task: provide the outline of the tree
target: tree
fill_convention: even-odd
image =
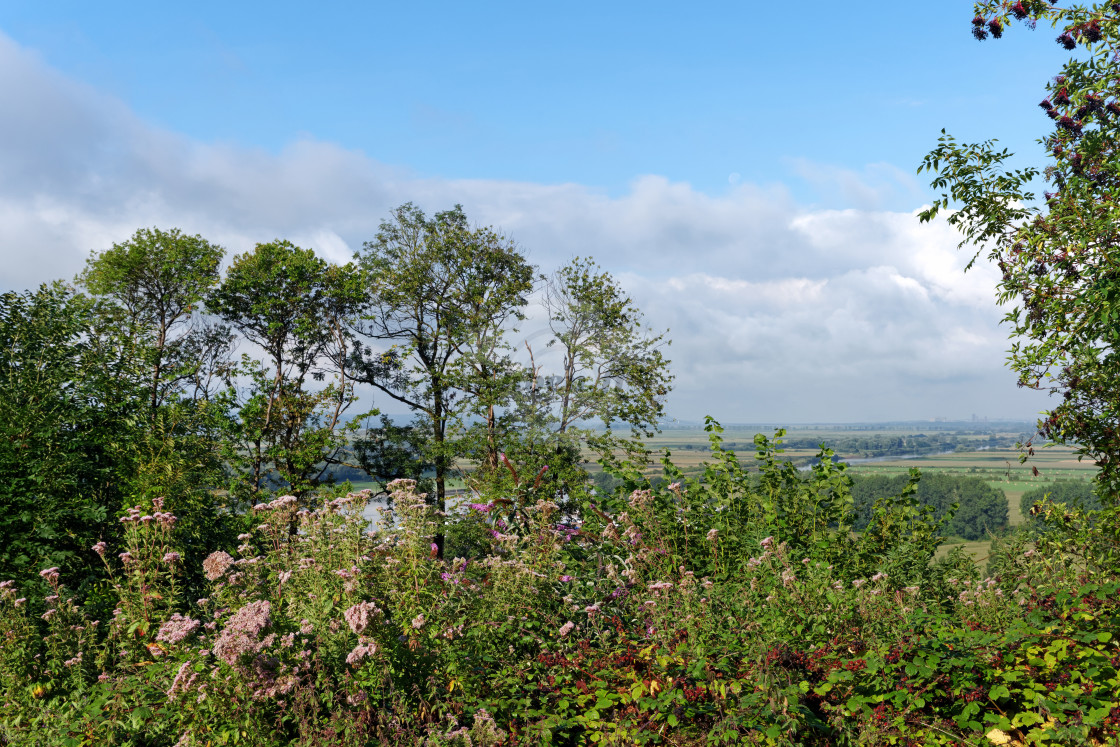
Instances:
[[[549,278],[546,289],[546,307],[554,339],[548,344],[558,346],[563,357],[561,373],[548,379],[547,384],[556,403],[557,433],[564,433],[580,421],[597,418],[609,429],[615,421],[625,423],[635,432],[651,436],[662,414],[672,378],[661,348],[668,343],[666,333],[654,334],[644,323],[643,314],[609,273],[603,272],[592,260],[577,258]]]
[[[201,362],[212,356],[213,349],[228,344],[228,334],[200,323],[195,312],[204,296],[219,279],[219,266],[225,250],[198,236],[186,236],[178,228],[168,231],[152,228],[138,230],[131,239],[100,253],[93,252],[78,280],[94,295],[111,298],[126,311],[128,321],[136,333],[150,336],[151,370],[149,388],[150,412],[153,418],[159,406],[179,383],[196,378]]]
[[[357,257],[367,277],[373,302],[364,320],[363,331],[370,339],[390,346],[380,351],[367,346],[355,359],[356,376],[419,415],[423,422],[416,425],[431,437],[424,459],[435,466],[435,504],[442,511],[445,507],[447,477],[463,447],[454,433],[468,415],[483,412],[490,430],[488,459],[493,467],[497,462],[497,410],[511,398],[515,379],[505,336],[512,321],[519,319],[533,285],[533,270],[513,242],[488,227],[471,228],[460,205],[430,217],[410,203],[394,209],[390,219],[382,223],[375,239],[365,243]]]
[[[964,234],[961,246],[971,244],[990,258],[1003,271],[998,291],[1000,303],[1015,303],[1005,317],[1015,338],[1009,358],[1022,386],[1049,392],[1063,399],[1040,420],[1040,434],[1055,441],[1072,444],[1101,467],[1099,481],[1113,497],[1120,492],[1120,180],[1120,88],[1120,29],[1114,1],[1062,7],[1042,0],[990,1],[977,4],[972,33],[979,39],[1001,37],[1016,19],[1032,27],[1041,20],[1060,30],[1056,43],[1080,54],[1066,61],[1059,75],[1046,84],[1047,97],[1039,104],[1054,128],[1042,140],[1048,164],[1041,173],[1052,187],[1039,204],[1030,188],[1039,168],[1005,169],[1011,154],[991,141],[963,145],[945,133],[919,169],[937,173],[932,184],[943,193],[920,217],[924,222],[953,206],[947,220]]]
[[[28,576],[46,565],[59,565],[81,578],[97,571],[89,546],[100,539],[111,539],[119,533],[115,517],[135,473],[137,426],[145,420],[145,371],[140,361],[120,354],[130,349],[122,344],[123,329],[106,306],[56,282],[31,292],[0,294],[0,453],[0,577]]]
[[[354,266],[332,266],[310,251],[283,240],[258,244],[253,251],[235,257],[222,283],[207,296],[206,305],[267,354],[266,364],[243,356],[242,372],[252,381],[249,394],[240,407],[241,445],[229,455],[248,454],[249,492],[252,496],[265,488],[270,464],[295,495],[303,495],[329,478],[324,466],[334,462],[357,421],[344,425],[341,414],[356,400],[347,367],[351,341],[348,327],[366,300]],[[315,392],[308,388],[309,380],[324,381],[330,376],[331,382]]]
[[[621,447],[633,456],[640,454],[640,438],[656,431],[673,378],[661,349],[669,343],[665,333],[655,333],[645,325],[643,314],[612,276],[589,259],[577,258],[546,279],[545,302],[551,339],[546,346],[559,353],[559,372],[547,373],[543,365],[538,365],[533,350],[532,378],[520,397],[519,423],[523,424],[521,458],[533,469],[548,465],[556,499],[572,499],[573,489],[587,478],[581,467],[583,442],[592,446],[604,459],[613,460],[613,452]],[[620,423],[630,427],[631,439],[616,438],[611,428]],[[607,428],[605,435],[580,426],[587,421],[599,421]]]

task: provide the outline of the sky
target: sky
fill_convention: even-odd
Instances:
[[[917,167],[944,127],[961,141],[996,139],[1018,154],[1016,164],[1043,164],[1038,144],[1049,124],[1036,102],[1066,56],[1049,28],[1010,28],[1002,40],[979,43],[970,36],[971,3],[730,3],[391,3],[193,2],[189,4],[4,0],[0,16],[0,291],[26,289],[79,272],[90,252],[108,248],[144,226],[177,227],[241,253],[264,241],[283,237],[339,263],[348,260],[395,206],[411,200],[429,212],[461,203],[472,221],[502,229],[544,273],[578,256],[592,256],[622,284],[655,330],[668,330],[674,385],[667,416],[693,422],[709,414],[726,423],[858,422],[972,417],[1031,419],[1047,405],[1043,395],[1017,388],[1005,362],[1009,342],[995,298],[996,273],[985,262],[963,273],[971,254],[943,221],[921,226],[915,214],[935,197]]]

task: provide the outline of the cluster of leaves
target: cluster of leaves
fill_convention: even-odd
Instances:
[[[920,217],[925,221],[952,207],[947,220],[965,235],[961,245],[972,244],[1000,267],[999,302],[1015,304],[1005,317],[1015,337],[1009,358],[1022,386],[1045,390],[1062,397],[1039,424],[1043,437],[1076,445],[1102,468],[1102,480],[1111,495],[1120,491],[1120,399],[1117,388],[1120,366],[1120,273],[1118,269],[1120,172],[1116,171],[1120,132],[1120,8],[1112,1],[1068,5],[1040,0],[989,0],[977,4],[973,27],[976,38],[1001,37],[1017,19],[1034,28],[1041,21],[1058,29],[1057,44],[1075,53],[1051,81],[1039,106],[1052,124],[1052,131],[1041,140],[1048,166],[1007,170],[1003,165],[1012,155],[991,141],[967,145],[944,133],[937,148],[926,156],[922,169],[936,173],[932,186],[945,192]],[[1038,201],[1031,183],[1042,174],[1051,186]]]

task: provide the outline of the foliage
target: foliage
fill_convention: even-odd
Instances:
[[[1070,480],[1058,480],[1048,485],[1025,491],[1020,498],[1021,515],[1037,521],[1040,510],[1033,510],[1036,504],[1043,503],[1064,504],[1074,508],[1091,511],[1102,509],[1100,498],[1093,483]]]
[[[999,302],[1015,304],[1005,317],[1015,338],[1009,358],[1021,384],[1063,396],[1039,424],[1043,436],[1076,446],[1101,466],[1100,480],[1114,496],[1120,489],[1120,392],[1120,354],[1118,350],[1120,285],[1117,267],[1118,222],[1116,153],[1120,131],[1120,105],[1115,82],[1120,73],[1120,31],[1114,2],[1096,2],[1065,7],[1040,0],[1009,2],[989,0],[977,4],[972,33],[979,39],[1002,36],[1017,18],[1033,28],[1040,21],[1058,29],[1057,44],[1077,53],[1064,64],[1060,74],[1046,84],[1047,95],[1039,105],[1054,127],[1042,141],[1048,165],[1042,171],[1053,189],[1038,203],[1030,184],[1040,173],[1039,168],[1005,169],[1011,154],[990,142],[964,145],[945,133],[920,168],[936,173],[932,186],[945,192],[920,216],[924,222],[953,206],[947,220],[964,234],[962,245],[971,243],[1001,269]]]
[[[433,481],[425,475],[434,470],[435,465],[425,458],[428,438],[423,421],[407,425],[396,425],[387,415],[380,415],[380,426],[372,427],[367,426],[352,440],[355,459],[365,473],[383,486],[379,493],[389,494],[388,484],[399,479],[412,479],[416,484],[419,492],[429,493],[434,487]]]
[[[912,486],[877,503],[868,531],[852,535],[853,502],[846,473],[825,451],[807,481],[781,459],[780,441],[758,436],[758,473],[745,470],[721,444],[718,424],[711,422],[712,458],[700,480],[642,482],[634,464],[618,465],[633,487],[599,504],[589,520],[573,527],[526,482],[520,507],[502,499],[474,505],[452,519],[447,546],[465,554],[439,560],[430,549],[443,520],[406,481],[398,481],[377,530],[368,530],[363,514],[369,492],[340,497],[309,511],[287,496],[259,505],[235,552],[214,552],[202,563],[211,587],[203,600],[184,597],[172,515],[160,506],[151,514],[129,510],[120,547],[94,546],[107,567],[118,611],[107,624],[91,622],[75,604],[64,575],[50,567],[40,574],[50,590],[42,600],[9,582],[0,583],[0,738],[45,744],[212,745],[337,744],[341,745],[672,744],[961,744],[1002,738],[1050,744],[1107,743],[1120,737],[1117,566],[1086,565],[1081,546],[1098,546],[1090,526],[1067,523],[1045,537],[1045,547],[1006,555],[1001,576],[981,579],[970,563],[930,563],[939,524],[917,503]],[[666,455],[665,477],[677,472]]]
[[[519,320],[532,287],[532,269],[514,243],[489,228],[470,228],[461,206],[429,216],[410,203],[397,208],[359,255],[372,299],[361,329],[370,339],[391,345],[387,350],[359,349],[354,361],[358,377],[424,418],[423,429],[430,439],[423,460],[435,465],[435,505],[444,508],[447,474],[464,450],[454,432],[469,415],[484,415],[486,426],[483,465],[493,470],[498,462],[497,409],[508,403],[518,378],[504,336],[512,322]]]
[[[0,574],[22,579],[45,565],[59,566],[80,578],[91,571],[84,549],[98,538],[116,536],[115,514],[127,490],[127,480],[134,475],[145,405],[145,372],[137,360],[124,354],[118,327],[100,322],[104,306],[58,283],[24,293],[6,293],[0,296],[0,448]]]
[[[358,272],[351,266],[335,266],[286,241],[258,244],[252,252],[235,257],[221,284],[206,297],[207,306],[268,355],[267,364],[244,356],[240,373],[251,381],[247,395],[240,403],[236,440],[226,452],[229,461],[247,463],[247,479],[239,485],[252,498],[267,487],[270,468],[275,471],[292,492],[301,496],[330,478],[323,465],[334,462],[348,435],[357,428],[356,420],[346,425],[341,416],[356,400],[347,367],[351,346],[350,327],[365,301]],[[325,381],[329,375],[333,380],[314,392],[307,385],[312,381]]]
[[[219,280],[219,265],[225,251],[199,236],[185,236],[177,228],[168,231],[153,228],[138,230],[131,239],[99,253],[92,253],[79,280],[93,295],[110,298],[123,308],[132,334],[146,336],[151,359],[150,406],[154,418],[159,406],[185,381],[197,380],[200,368],[212,356],[207,354],[215,347],[228,347],[228,331],[205,326],[194,313],[205,294]]]
[[[942,535],[960,537],[967,540],[978,540],[1007,529],[1009,525],[1007,498],[1001,490],[992,487],[978,478],[932,472],[922,477],[916,495],[921,505],[931,507],[935,519],[944,521]],[[853,493],[857,518],[853,526],[858,531],[862,531],[869,520],[874,502],[882,497],[898,493],[906,482],[904,476],[869,475],[854,478]]]

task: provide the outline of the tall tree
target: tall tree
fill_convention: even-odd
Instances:
[[[430,217],[411,203],[395,209],[390,219],[382,223],[375,239],[366,243],[358,257],[370,284],[373,304],[365,319],[364,333],[389,348],[377,351],[367,347],[357,359],[361,379],[419,415],[431,440],[428,458],[435,468],[435,502],[442,511],[445,505],[447,477],[460,450],[453,428],[472,410],[484,413],[489,429],[487,460],[496,465],[496,410],[511,398],[514,386],[505,338],[509,322],[519,319],[533,285],[533,270],[513,242],[489,228],[471,228],[460,205]]]
[[[611,275],[589,259],[577,258],[553,274],[546,286],[546,306],[553,338],[549,345],[559,348],[563,360],[560,372],[545,381],[555,402],[556,431],[563,434],[580,421],[598,419],[609,429],[617,421],[629,426],[635,434],[652,435],[662,414],[672,378],[661,349],[668,344],[666,333],[655,333],[645,325],[643,314]]]
[[[250,495],[265,489],[269,468],[274,468],[293,492],[300,496],[328,479],[325,466],[334,462],[354,424],[344,424],[342,414],[356,400],[348,370],[350,343],[349,325],[365,301],[364,291],[354,266],[332,266],[309,249],[303,249],[283,240],[258,244],[253,251],[235,257],[222,283],[207,296],[206,305],[267,354],[264,363],[243,356],[243,372],[252,382],[250,393],[240,408],[242,441],[239,453],[248,453]],[[317,391],[310,388],[311,381],[327,381],[331,381]]]
[[[1005,317],[1015,338],[1009,359],[1021,386],[1047,391],[1063,398],[1040,422],[1040,433],[1056,441],[1075,445],[1101,467],[1100,479],[1114,497],[1120,492],[1120,162],[1120,22],[1114,1],[1065,6],[1041,0],[991,1],[975,5],[972,34],[981,40],[1002,37],[1016,19],[1032,27],[1043,21],[1058,30],[1057,43],[1074,54],[1046,86],[1047,96],[1038,104],[1053,129],[1041,140],[1047,164],[1042,172],[1052,187],[1038,203],[1030,183],[1041,174],[1038,168],[1008,170],[1003,166],[1012,154],[990,142],[963,145],[945,133],[919,170],[935,171],[934,187],[944,192],[920,217],[924,222],[953,206],[947,220],[965,235],[960,245],[972,244],[1001,268],[999,301],[1014,304]]]
[[[137,446],[145,419],[145,368],[124,343],[125,330],[114,310],[57,282],[29,292],[0,294],[0,553],[0,577],[28,576],[46,565],[61,565],[81,577],[97,570],[88,549],[93,542],[118,535],[116,516],[136,472]]]
[[[585,467],[585,446],[598,454],[600,458],[615,463],[620,450],[639,462],[647,457],[640,440],[656,431],[673,378],[662,349],[669,344],[666,333],[656,333],[646,325],[643,314],[614,278],[588,258],[576,258],[545,279],[544,299],[549,339],[544,349],[534,350],[528,341],[529,371],[519,391],[513,419],[517,426],[507,437],[507,450],[525,477],[510,472],[511,482],[530,486],[534,495],[546,493],[567,511],[577,511],[591,485]],[[619,424],[630,428],[630,437],[620,437],[613,428]]]
[[[147,338],[150,362],[149,397],[150,415],[154,418],[159,406],[175,388],[185,381],[197,381],[201,362],[212,359],[214,352],[228,346],[228,334],[223,330],[207,326],[196,312],[205,294],[217,283],[224,250],[199,236],[185,235],[178,229],[141,228],[128,240],[102,252],[93,252],[78,279],[92,294],[112,299],[126,311],[126,318],[134,333]]]

